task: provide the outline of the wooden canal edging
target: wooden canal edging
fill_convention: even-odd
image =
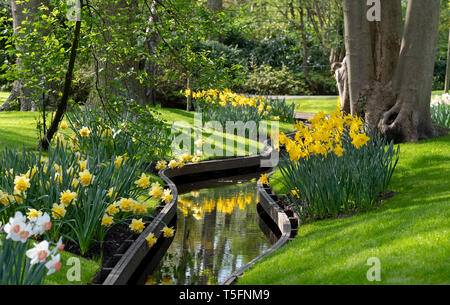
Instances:
[[[262,160],[269,159],[273,151],[270,140],[266,140],[263,152],[255,155],[216,160],[209,160],[196,163],[189,163],[180,168],[171,169],[167,168],[159,172],[159,175],[169,189],[171,190],[173,197],[170,201],[164,205],[158,214],[139,236],[134,240],[127,240],[125,246],[129,246],[125,252],[114,255],[116,263],[112,266],[102,267],[98,276],[105,279],[100,283],[103,285],[123,285],[127,284],[136,272],[140,265],[152,248],[147,245],[146,237],[152,232],[158,240],[162,233],[161,230],[165,225],[169,224],[176,215],[177,207],[178,191],[176,186],[172,179],[185,176],[191,176],[195,181],[195,176],[203,174],[206,175],[210,172],[219,171],[233,170],[237,171],[243,168],[252,168],[260,165]],[[154,260],[159,262],[164,254],[159,251]]]
[[[151,249],[147,244],[146,237],[152,232],[156,238],[160,238],[162,228],[172,220],[176,214],[177,206],[178,192],[175,185],[166,175],[164,169],[158,173],[163,180],[168,188],[170,189],[173,196],[171,200],[163,206],[161,211],[130,246],[123,255],[119,254],[120,258],[114,267],[104,271],[109,272],[102,284],[105,285],[126,285],[130,279],[146,256]]]

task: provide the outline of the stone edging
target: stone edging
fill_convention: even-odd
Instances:
[[[221,284],[224,285],[233,285],[244,272],[250,268],[256,263],[275,251],[280,248],[295,237],[298,227],[298,220],[293,215],[288,215],[278,204],[274,199],[278,197],[273,192],[270,187],[266,187],[258,180],[257,188],[259,203],[265,211],[279,228],[281,235],[277,242],[265,251],[245,265],[240,268],[224,280]],[[267,193],[271,190],[271,194]]]

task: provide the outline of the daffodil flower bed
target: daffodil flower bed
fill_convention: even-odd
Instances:
[[[450,94],[447,93],[440,96],[435,96],[431,103],[431,116],[434,122],[435,122],[439,125],[445,127],[450,128]]]
[[[295,105],[286,105],[284,101],[276,102],[275,106],[271,105],[275,103],[265,97],[259,96],[253,97],[249,97],[231,92],[231,90],[227,89],[221,91],[217,89],[212,89],[192,92],[188,88],[185,92],[185,96],[192,94],[194,107],[195,111],[202,114],[202,118],[203,122],[219,121],[224,127],[228,121],[236,122],[238,121],[247,122],[252,121],[257,124],[264,119],[279,121],[281,118],[289,122],[293,119],[294,109]]]
[[[125,224],[130,232],[141,233],[152,218],[152,209],[156,202],[169,202],[172,197],[170,190],[165,188],[145,173],[149,167],[145,158],[124,153],[120,155],[115,154],[129,150],[133,152],[136,141],[130,135],[120,132],[120,128],[116,129],[114,138],[114,129],[104,129],[99,121],[89,122],[83,121],[83,125],[71,121],[61,123],[61,130],[71,129],[75,132],[68,138],[63,132],[57,135],[56,142],[50,150],[48,157],[30,152],[5,148],[0,154],[0,222],[4,222],[18,211],[28,215],[39,215],[46,213],[51,216],[53,226],[45,235],[51,241],[55,242],[59,236],[79,249],[74,252],[84,255],[95,245],[102,245],[108,231],[116,224]],[[84,116],[84,121],[90,116]]]
[[[295,124],[296,133],[293,139],[287,137],[284,133],[280,133],[280,144],[285,146],[287,152],[282,154],[279,167],[282,175],[282,182],[290,192],[287,196],[289,202],[304,221],[324,218],[354,211],[368,210],[375,207],[379,195],[385,193],[399,157],[399,149],[394,149],[393,142],[389,143],[378,133],[368,131],[361,119],[335,111],[329,118],[322,112],[316,115],[310,120],[311,128],[299,122]],[[267,176],[262,176],[260,182],[268,184]]]

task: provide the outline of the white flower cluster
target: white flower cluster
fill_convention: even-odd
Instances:
[[[435,96],[435,97],[431,102],[431,106],[434,107],[439,105],[440,104],[450,105],[450,94],[446,93],[440,96]]]
[[[27,223],[27,219],[21,212],[17,211],[14,216],[10,218],[8,223],[3,227],[3,231],[7,234],[6,238],[16,242],[20,242],[25,243],[32,235],[41,235],[50,229],[52,224],[49,215],[45,213],[36,217],[31,217]],[[56,254],[57,251],[61,251],[65,247],[62,243],[62,239],[60,238],[56,246],[51,251],[49,247],[50,245],[48,241],[44,240],[34,245],[34,247],[26,251],[26,256],[31,260],[29,264],[33,265],[39,263],[44,264],[48,270],[47,275],[49,275],[61,269],[60,254]],[[2,230],[0,221],[0,234]],[[51,259],[47,259],[50,257],[51,255]]]

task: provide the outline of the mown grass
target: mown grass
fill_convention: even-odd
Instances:
[[[322,111],[329,114],[335,110],[337,106],[337,96],[331,98],[327,97],[321,98],[307,98],[287,99],[286,102],[289,103],[295,103],[296,105],[295,111],[297,112],[316,113]]]
[[[36,129],[38,116],[38,112],[26,112],[13,111],[9,112],[0,112],[0,147],[8,146],[9,147],[16,147],[20,149],[24,146],[29,150],[35,149],[37,147],[39,136]],[[218,131],[214,131],[212,134],[204,134],[205,142],[210,144],[214,141],[213,137],[223,137],[224,141],[224,156],[238,156],[247,155],[251,152],[260,151],[263,147],[262,143]],[[166,122],[167,127],[171,127],[173,123],[182,121],[187,123],[194,129],[194,113],[172,108],[154,108]],[[292,129],[292,124],[280,122],[280,130],[287,132]],[[227,140],[235,143],[234,147],[225,146]],[[187,135],[187,130],[183,131]],[[193,133],[188,136],[193,137]],[[213,158],[213,155],[208,158]]]
[[[345,218],[324,220],[304,225],[299,228],[298,235],[293,241],[256,265],[239,280],[239,284],[450,284],[450,190],[448,177],[450,176],[450,135],[417,143],[401,144],[400,160],[389,188],[397,193],[394,197],[382,202],[381,207],[374,211]],[[365,276],[371,266],[365,265],[370,257],[379,258],[381,265],[381,282],[369,282]],[[270,181],[274,188],[281,193],[286,192],[275,175]]]
[[[9,95],[9,93],[8,92],[4,92],[0,91],[0,104],[1,104],[6,100]]]
[[[304,97],[306,98],[287,99],[286,102],[289,103],[295,102],[296,106],[295,111],[298,112],[317,113],[323,110],[326,114],[330,114],[337,108],[338,96],[334,97],[324,97],[310,98]],[[442,90],[432,91],[432,100],[435,95],[440,95],[445,92]]]
[[[62,266],[60,270],[46,277],[45,285],[80,285],[87,284],[91,282],[94,276],[101,266],[100,262],[93,260],[88,260],[84,258],[77,256],[67,252],[63,251],[61,254],[61,258]],[[79,271],[76,270],[77,266],[80,266]],[[77,278],[78,273],[80,277],[78,282]]]
[[[26,149],[35,149],[38,143],[38,137],[36,121],[38,117],[38,112],[26,112],[12,111],[10,112],[0,112],[0,148],[2,148],[6,145],[12,148],[15,146],[21,149],[24,145]]]

